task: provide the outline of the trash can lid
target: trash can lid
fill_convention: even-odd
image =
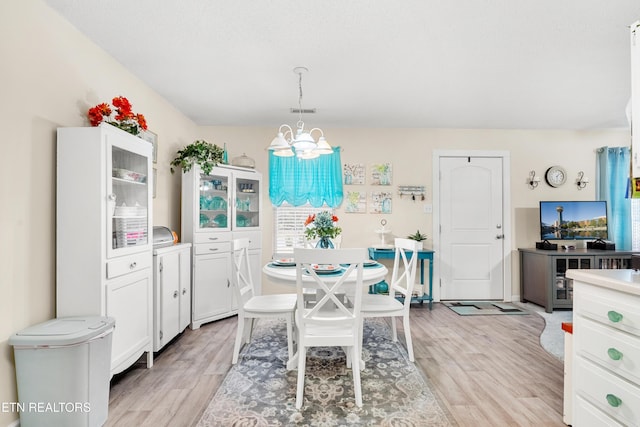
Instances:
[[[10,345],[19,346],[39,347],[54,346],[71,345],[85,342],[111,329],[115,326],[115,320],[109,317],[91,316],[83,317],[66,317],[53,319],[36,325],[31,326],[11,336],[8,342]]]

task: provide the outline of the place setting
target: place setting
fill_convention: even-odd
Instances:
[[[344,269],[341,265],[335,264],[313,264],[309,267],[317,274],[322,275],[339,275],[343,273]],[[308,269],[304,274],[309,275]]]
[[[296,265],[294,258],[281,258],[277,259],[273,259],[269,264],[270,267],[285,268],[294,268]]]
[[[368,260],[366,261],[365,261],[363,266],[365,269],[374,268],[381,268],[382,266],[382,264],[374,260]],[[341,264],[342,267],[349,267],[350,264]]]

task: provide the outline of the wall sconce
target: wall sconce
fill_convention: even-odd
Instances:
[[[535,189],[538,185],[540,181],[540,177],[536,176],[534,169],[530,171],[527,183],[530,189]]]
[[[584,172],[582,171],[581,170],[578,174],[578,178],[576,180],[576,184],[579,190],[580,190],[586,187],[589,181],[589,178],[584,176]]]

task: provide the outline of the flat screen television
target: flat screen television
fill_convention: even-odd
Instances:
[[[608,239],[607,214],[607,208],[606,201],[540,201],[540,234],[542,240],[604,240]]]

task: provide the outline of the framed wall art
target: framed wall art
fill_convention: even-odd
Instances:
[[[372,164],[371,173],[371,185],[392,185],[392,164],[390,163]]]
[[[375,192],[371,192],[371,208],[370,212],[372,213],[387,214],[392,212],[392,192]]]
[[[347,213],[366,213],[366,193],[357,191],[349,191],[346,198],[345,211]]]
[[[365,165],[358,163],[351,164],[345,163],[343,167],[343,183],[346,185],[361,185],[365,184]]]
[[[152,156],[153,163],[157,163],[158,140],[157,134],[154,133],[148,130],[143,130],[139,135],[142,139],[152,144],[153,147]]]

